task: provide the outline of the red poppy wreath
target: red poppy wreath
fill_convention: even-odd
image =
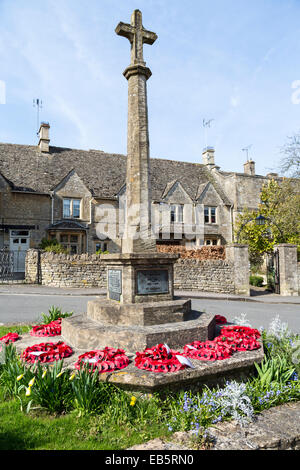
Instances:
[[[261,346],[258,340],[262,336],[258,330],[247,327],[237,326],[230,326],[222,329],[220,336],[216,339],[220,342],[226,343],[231,346],[233,351],[240,351],[255,350],[260,348]]]
[[[198,342],[197,341],[185,346],[184,349],[184,354],[188,357],[198,360],[205,361],[209,361],[224,360],[230,358],[231,354],[230,348],[226,345],[218,342],[215,339],[214,341]]]
[[[43,363],[48,363],[64,359],[72,355],[73,351],[71,347],[67,345],[63,342],[59,342],[55,343],[42,343],[27,347],[24,351],[20,357],[29,363],[34,363],[39,361]]]
[[[79,370],[83,366],[86,364],[90,365],[89,371],[91,372],[97,369],[99,373],[109,372],[126,368],[129,364],[129,359],[126,355],[124,350],[120,349],[115,349],[107,346],[104,350],[96,350],[85,353],[79,356],[77,361],[75,364],[75,368]]]
[[[39,337],[52,337],[61,335],[61,319],[60,319],[53,321],[48,324],[44,325],[40,325],[34,326],[30,332],[31,337],[32,336]]]
[[[11,342],[13,343],[19,339],[20,339],[19,335],[16,333],[11,333],[11,332],[9,333],[1,338],[0,337],[0,342],[2,342],[6,344],[9,344]]]
[[[256,330],[246,327],[235,326],[231,327],[226,327],[221,330],[221,335],[212,341],[200,342],[194,342],[185,346],[184,349],[184,355],[190,358],[203,361],[212,361],[228,359],[234,352],[239,351],[255,350],[260,348],[261,346],[258,340],[261,335],[258,330]]]
[[[176,372],[184,369],[188,366],[189,367],[194,368],[193,364],[185,357],[178,352],[171,350],[166,344],[160,344],[152,348],[145,349],[142,353],[138,352],[136,353],[135,364],[139,369],[147,370],[156,373],[165,373]]]

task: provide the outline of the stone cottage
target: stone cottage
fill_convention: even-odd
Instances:
[[[100,249],[118,253],[120,249],[126,197],[125,177],[126,173],[126,156],[95,150],[88,151],[50,146],[49,123],[42,123],[39,132],[39,146],[29,146],[0,143],[0,250],[6,248],[14,253],[14,272],[24,272],[26,251],[30,248],[38,248],[43,238],[55,239],[68,249],[71,254],[94,253]],[[215,163],[214,148],[206,148],[203,153],[202,163],[191,163],[151,158],[151,177],[152,205],[157,243],[183,245],[189,248],[205,245],[222,245],[233,242],[233,225],[236,215],[246,206],[253,210],[258,207],[262,185],[267,179],[278,175],[259,176],[255,174],[255,163],[251,160],[244,165],[244,174],[223,172]],[[106,225],[102,221],[110,221],[113,228],[111,237],[101,231]],[[106,220],[103,214],[109,214]]]

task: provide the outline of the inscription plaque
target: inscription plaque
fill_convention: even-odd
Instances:
[[[144,295],[169,293],[169,279],[168,270],[141,270],[137,272],[137,294]]]
[[[120,301],[120,296],[122,292],[122,271],[120,270],[108,270],[108,285],[109,297],[110,299]]]

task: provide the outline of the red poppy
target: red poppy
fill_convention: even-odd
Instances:
[[[31,346],[26,348],[21,356],[26,362],[33,363],[40,361],[40,362],[45,363],[61,360],[70,356],[73,354],[72,348],[61,341],[56,343],[42,343]]]
[[[219,325],[227,324],[228,322],[226,318],[224,316],[216,315],[216,324]]]
[[[1,338],[0,337],[0,342],[4,342],[5,344],[9,344],[10,342],[14,343],[16,341],[20,338],[18,334],[16,333],[11,333],[11,332],[9,333]]]
[[[260,348],[261,346],[258,340],[261,336],[259,331],[248,327],[233,326],[231,327],[226,327],[221,330],[221,335],[212,341],[201,342],[196,341],[191,344],[184,347],[184,353],[186,357],[203,361],[211,361],[229,359],[234,352],[239,351],[255,350]]]
[[[30,332],[31,337],[32,336],[39,337],[50,337],[57,336],[61,335],[61,319],[60,319],[53,321],[46,325],[40,325],[34,326]]]
[[[184,346],[184,352],[185,356],[195,359],[203,361],[209,361],[222,360],[226,359],[230,357],[231,353],[230,349],[225,345],[221,343],[214,341],[207,341],[205,342],[193,342],[192,344]]]
[[[110,371],[123,369],[129,365],[129,359],[126,355],[124,350],[107,347],[103,350],[96,350],[87,352],[79,356],[77,361],[75,364],[75,368],[79,370],[84,364],[88,364],[91,366],[89,370],[91,372],[96,369],[98,369],[99,373],[112,372]]]
[[[185,369],[186,365],[181,362],[176,356],[181,356],[179,352],[174,351],[167,347],[167,345],[160,344],[152,348],[145,349],[142,353],[138,352],[136,353],[135,364],[139,369],[146,370],[156,373],[167,373],[176,372]]]

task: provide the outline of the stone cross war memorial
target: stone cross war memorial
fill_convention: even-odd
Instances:
[[[86,314],[73,316],[62,320],[62,337],[77,350],[102,349],[107,346],[123,349],[133,356],[136,352],[162,344],[178,350],[190,342],[213,340],[216,335],[216,320],[213,314],[191,311],[191,300],[174,298],[174,263],[178,260],[178,255],[157,252],[155,238],[151,232],[151,220],[150,211],[151,201],[147,87],[147,81],[152,75],[143,58],[143,44],[153,45],[158,36],[143,27],[142,14],[139,10],[135,10],[132,15],[130,24],[120,22],[115,30],[118,35],[128,39],[131,47],[131,62],[123,73],[128,82],[128,133],[126,187],[126,209],[125,226],[121,253],[101,255],[107,270],[107,298],[88,302]],[[101,374],[102,380],[109,380],[117,384],[138,389],[152,390],[171,384],[178,387],[187,382],[195,384],[214,378],[244,372],[263,358],[262,348],[258,351],[247,352],[224,361],[222,366],[211,364],[205,366],[194,360],[190,368],[173,374],[157,374],[140,371],[131,364],[121,373]]]

